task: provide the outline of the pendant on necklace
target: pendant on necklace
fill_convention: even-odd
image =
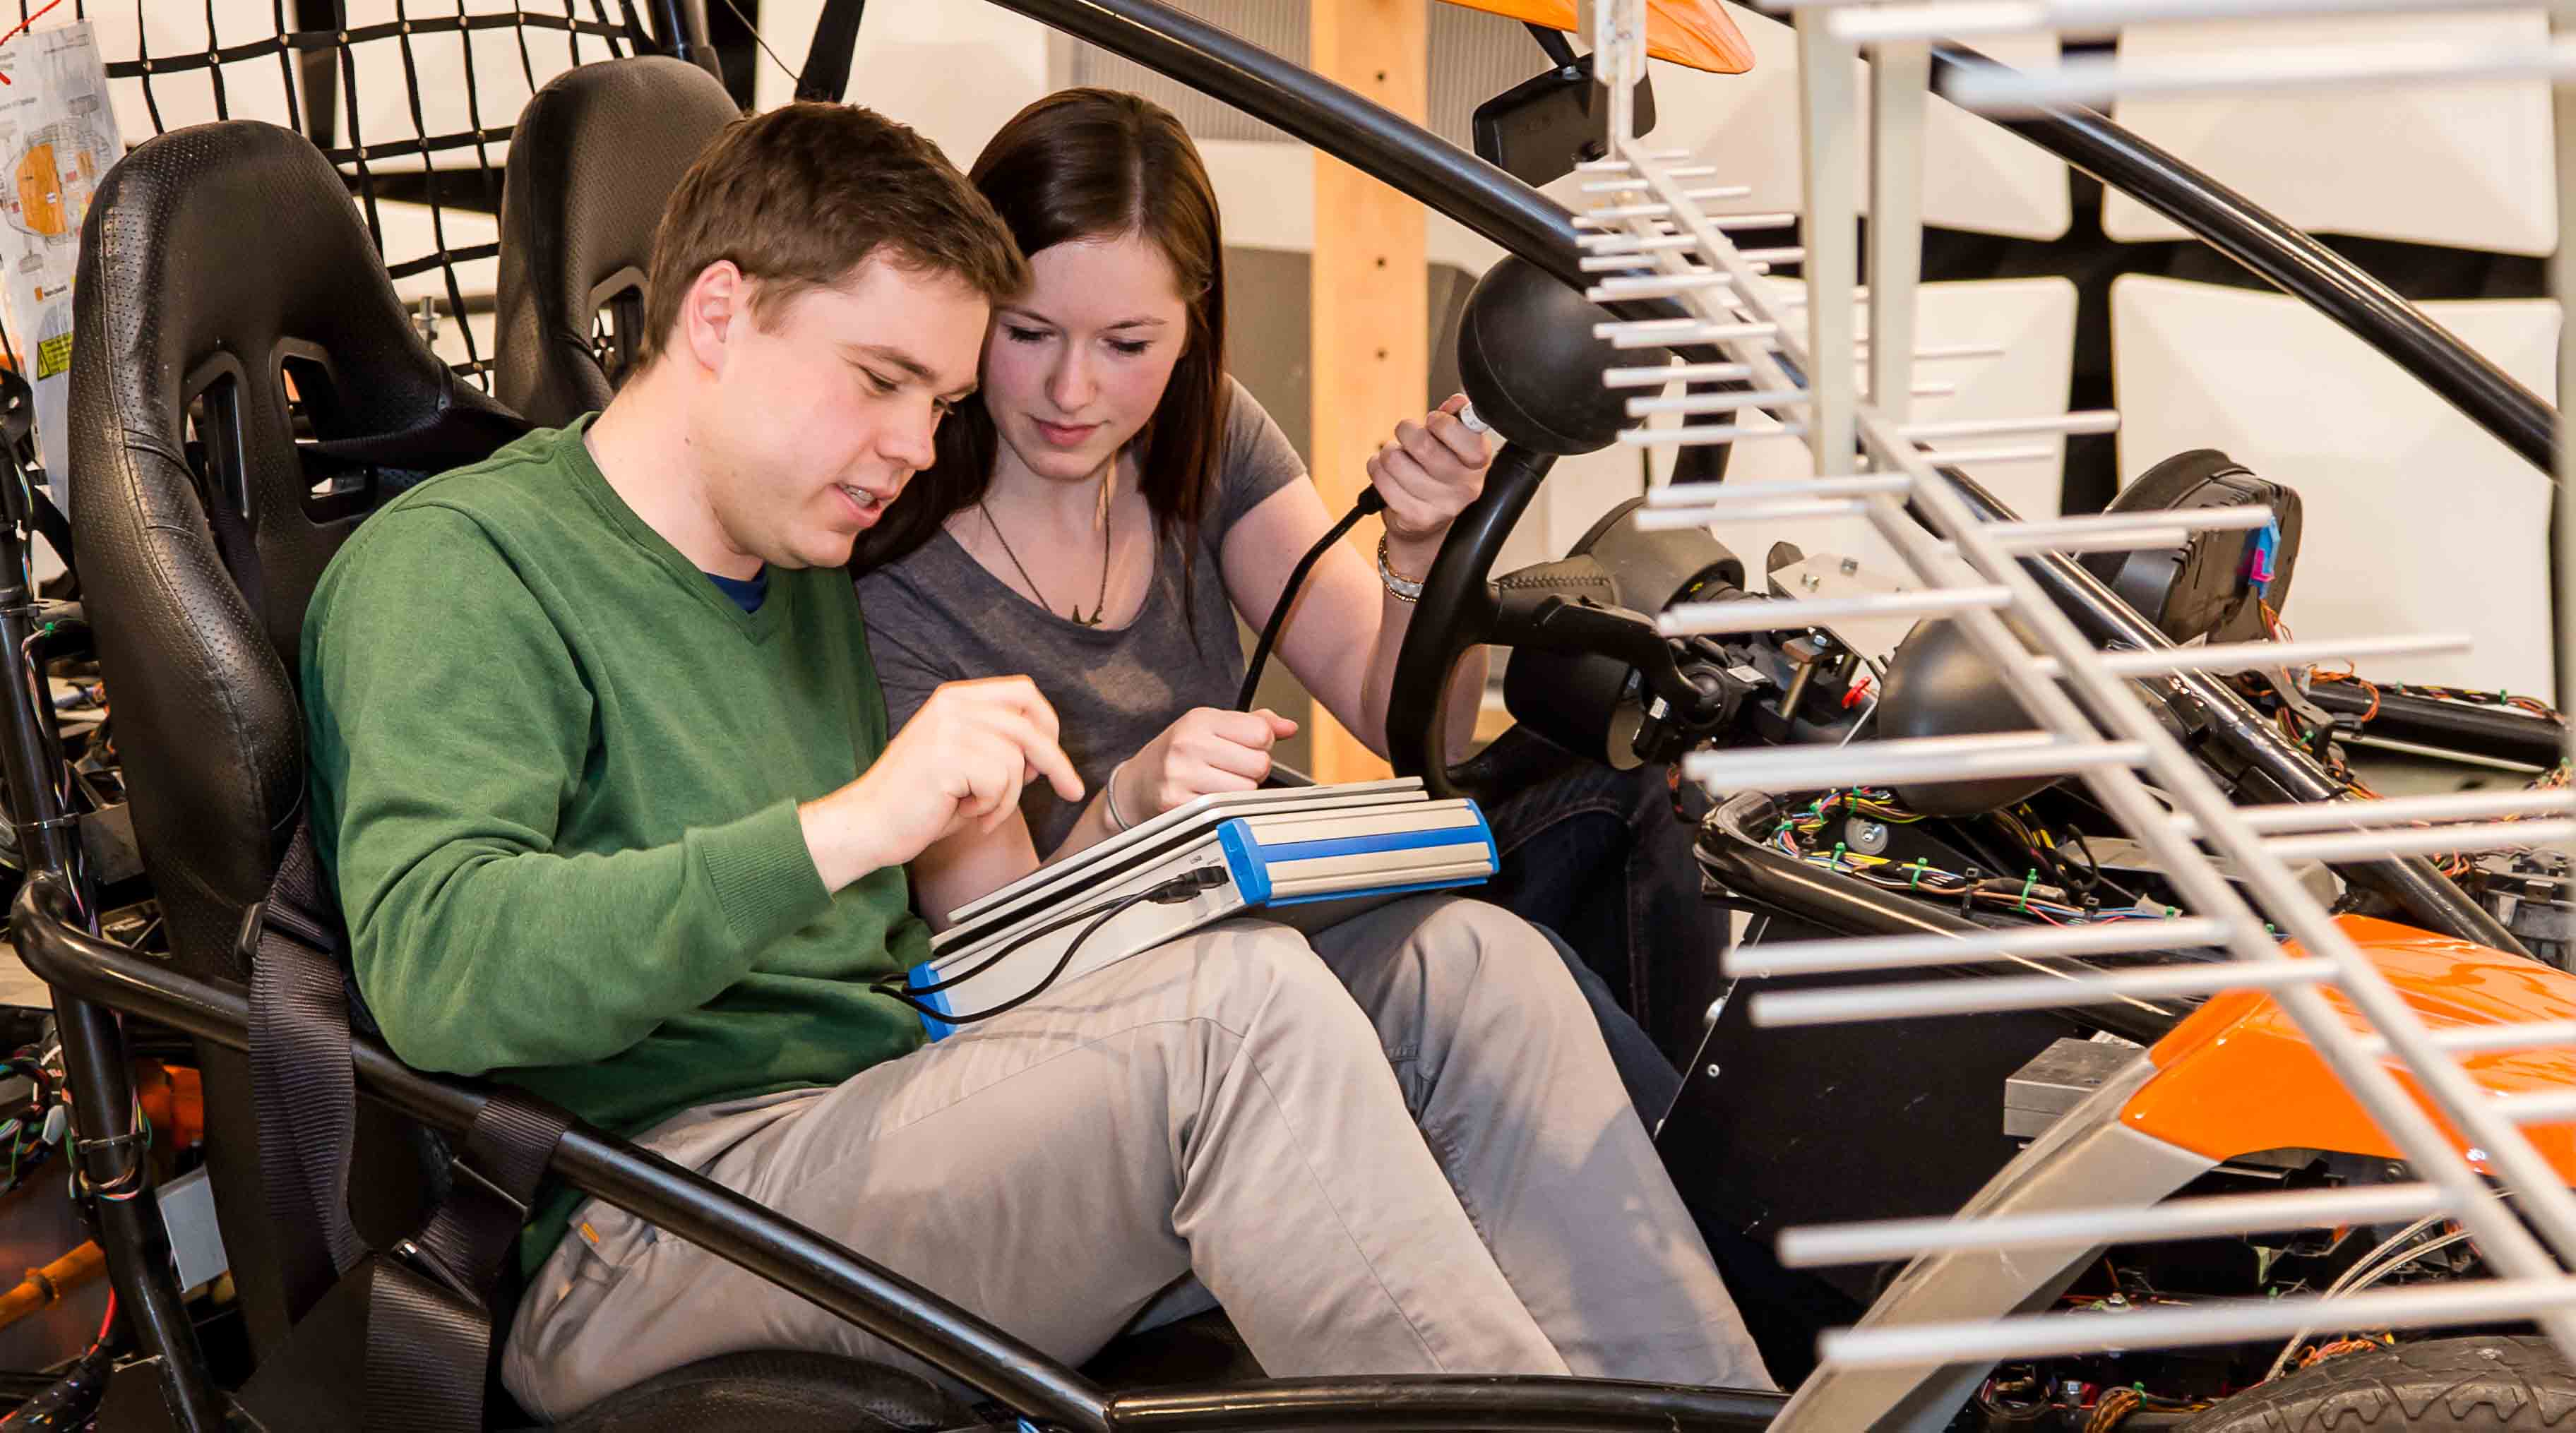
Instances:
[[[1068,619],[1078,625],[1088,628],[1096,628],[1101,625],[1105,614],[1105,606],[1098,607],[1087,617],[1082,614],[1077,606],[1068,613]]]

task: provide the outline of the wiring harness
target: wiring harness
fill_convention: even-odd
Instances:
[[[2348,669],[2339,670],[2306,665],[2290,674],[2301,685],[2353,684],[2369,697],[2370,705],[2351,725],[2363,729],[2378,715],[2384,695],[2400,695],[2475,707],[2518,711],[2563,728],[2567,717],[2540,699],[2504,691],[2478,691],[2444,686],[2371,681]],[[2287,699],[2265,673],[2241,674],[2239,684],[2252,696],[2275,703],[2274,719],[2291,742],[2308,751],[2349,794],[2365,799],[2380,799],[2382,794],[2357,775],[2332,740],[2342,723],[2313,721],[2301,712],[2299,703]],[[2471,874],[2474,861],[2459,852],[2434,857],[2437,867],[2454,881]],[[2555,789],[2570,784],[2570,767],[2563,761],[2531,782],[2532,789]],[[2268,604],[2262,608],[2266,628],[2275,640],[2288,641],[2293,633]]]
[[[2017,841],[2031,861],[2022,875],[1987,875],[1975,868],[1954,871],[1919,857],[1909,861],[1855,851],[1844,841],[1822,848],[1821,839],[1832,822],[1855,815],[1896,826],[1919,824],[1927,818],[1902,806],[1892,791],[1871,786],[1825,792],[1783,818],[1770,839],[1781,851],[1811,865],[1856,877],[1882,888],[1960,902],[1963,909],[2026,916],[2051,925],[2085,924],[2103,921],[2172,918],[2177,909],[2148,901],[2104,878],[2079,832],[2060,840],[2025,804],[2016,811],[1998,813],[1996,823]],[[2107,906],[2095,892],[2104,889],[2131,902]]]

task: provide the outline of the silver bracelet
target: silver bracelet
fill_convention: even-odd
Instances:
[[[1123,761],[1114,767],[1103,788],[1105,812],[1114,833],[1122,833],[1129,829],[1129,824],[1119,812],[1116,801],[1115,783],[1126,762]]]
[[[1423,582],[1405,579],[1394,572],[1389,563],[1389,547],[1387,538],[1382,532],[1377,551],[1377,564],[1379,576],[1387,591],[1398,599],[1407,603],[1416,603],[1423,590]]]

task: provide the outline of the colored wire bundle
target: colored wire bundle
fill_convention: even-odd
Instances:
[[[28,1176],[46,1163],[65,1136],[69,1111],[59,1069],[52,1063],[60,1060],[59,1048],[41,1053],[31,1047],[16,1052],[6,1062],[7,1071],[26,1077],[33,1087],[29,1100],[0,1121],[0,1138],[7,1144],[5,1174],[0,1174],[0,1198],[16,1190]]]
[[[2483,707],[2515,710],[2563,727],[2567,717],[2540,699],[2501,691],[2479,691],[2434,685],[2371,681],[2349,670],[2330,670],[2311,665],[2298,670],[2305,685],[2352,683],[2368,696],[2371,705],[2352,722],[2364,727],[2379,714],[2384,696],[2390,694]],[[2308,723],[2285,699],[2273,716],[2287,738],[2315,757],[2350,794],[2367,799],[2381,799],[2383,795],[2361,779],[2325,741],[2333,726]],[[2475,866],[2469,855],[2453,852],[2432,858],[2443,875],[2456,880],[2471,874]],[[2568,785],[2572,773],[2564,761],[2529,784],[2535,789],[2554,789]],[[2275,640],[2288,640],[2292,632],[2267,603],[2261,608],[2266,628]],[[2260,678],[2245,679],[2262,696]],[[2522,816],[2506,816],[2504,821],[2521,820]]]
[[[2178,913],[2172,907],[2139,905],[2110,907],[2086,903],[2084,891],[2041,879],[2043,872],[2036,863],[2021,876],[1974,876],[1937,866],[1922,858],[1909,861],[1857,852],[1839,841],[1829,849],[1809,849],[1833,820],[1850,814],[1892,824],[1914,824],[1927,818],[1898,804],[1892,790],[1865,787],[1824,793],[1783,819],[1770,839],[1781,851],[1806,863],[1861,879],[1882,888],[1935,898],[1959,900],[1963,905],[2030,917],[2052,925],[2083,924],[2109,920],[2166,919]],[[2004,813],[2028,850],[2040,851],[2030,824]],[[2100,880],[2087,852],[2086,865],[2095,879]]]

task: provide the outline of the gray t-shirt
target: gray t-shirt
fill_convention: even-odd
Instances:
[[[1129,625],[1115,629],[1086,627],[1038,606],[980,564],[943,529],[915,553],[858,579],[857,588],[892,728],[900,728],[944,682],[1025,673],[1060,715],[1062,745],[1089,792],[1095,792],[1114,766],[1149,742],[1189,708],[1232,706],[1246,663],[1218,558],[1232,525],[1280,488],[1305,476],[1305,466],[1275,422],[1241,385],[1230,380],[1231,402],[1211,500],[1204,509],[1195,574],[1185,594],[1180,537],[1161,542],[1144,604]],[[1024,789],[1021,806],[1041,856],[1059,845],[1081,814],[1041,780]]]

